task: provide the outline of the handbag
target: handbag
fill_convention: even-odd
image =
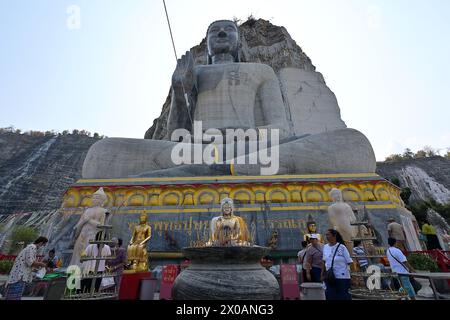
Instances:
[[[332,264],[330,269],[326,271],[325,278],[325,282],[330,285],[332,285],[336,283],[336,278],[333,270],[335,257],[339,248],[339,247],[341,244],[339,243],[334,253],[332,260]]]

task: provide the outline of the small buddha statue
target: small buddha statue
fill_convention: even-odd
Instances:
[[[206,245],[213,246],[246,246],[250,245],[248,228],[245,222],[241,217],[234,215],[234,209],[233,200],[229,198],[224,198],[221,203],[221,209],[222,215],[211,220],[211,235],[210,240]]]
[[[147,222],[147,214],[141,214],[140,219],[140,224],[135,227],[128,248],[127,255],[129,262],[131,265],[131,270],[136,271],[134,272],[147,271],[148,269],[148,255],[146,247],[147,243],[151,238],[152,233],[151,226]]]
[[[278,231],[274,230],[276,231],[273,231],[271,237],[268,242],[268,247],[270,247],[272,249],[276,249],[278,245]]]
[[[307,225],[308,233],[304,235],[304,241],[308,241],[312,234],[316,235],[319,242],[323,243],[323,242],[321,234],[317,233],[317,228],[316,223],[313,219],[311,215],[309,215]]]

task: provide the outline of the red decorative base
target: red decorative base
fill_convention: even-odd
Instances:
[[[139,273],[123,273],[122,277],[119,295],[119,300],[138,300],[140,291],[140,283],[141,279],[145,279],[152,278],[152,274],[149,272],[141,272]]]

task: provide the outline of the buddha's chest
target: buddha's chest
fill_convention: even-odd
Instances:
[[[197,74],[197,85],[199,94],[209,91],[218,91],[219,95],[224,90],[237,94],[245,92],[249,95],[255,95],[260,84],[260,78],[257,73],[244,65],[246,64],[230,64],[228,65],[218,65],[203,67]]]
[[[238,222],[234,219],[233,218],[229,219],[222,219],[224,218],[217,220],[217,225],[219,229],[228,229],[232,230],[236,229],[237,223]]]
[[[136,232],[138,235],[139,236],[145,236],[148,232],[148,227],[146,226],[137,226],[136,228]]]

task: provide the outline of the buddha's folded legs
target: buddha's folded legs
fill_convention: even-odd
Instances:
[[[83,167],[83,179],[90,179],[140,177],[158,177],[236,175],[252,175],[313,174],[362,173],[374,173],[376,168],[376,161],[374,152],[368,139],[361,133],[353,129],[341,129],[335,131],[302,137],[279,145],[277,158],[273,153],[277,148],[259,150],[255,158],[260,159],[262,154],[266,154],[266,158],[271,160],[268,165],[252,164],[234,164],[231,168],[230,164],[195,164],[194,159],[195,148],[192,144],[187,148],[192,150],[190,156],[192,164],[178,164],[174,162],[173,153],[174,146],[180,151],[180,144],[168,141],[115,138],[103,139],[92,146],[87,155]],[[199,147],[200,159],[207,145],[205,144]],[[261,168],[271,167],[273,170],[265,171]]]
[[[295,174],[331,174],[374,173],[376,169],[376,160],[374,152],[369,141],[363,134],[356,130],[352,129],[342,129],[309,136],[283,144],[279,146],[279,166],[278,175]],[[235,165],[233,169],[234,175],[261,175],[261,165]]]
[[[176,166],[171,160],[171,153],[172,149],[177,143],[168,141],[154,140],[119,138],[107,138],[97,142],[90,148],[83,164],[82,177],[85,179],[101,179],[124,178],[150,171],[165,169]]]

